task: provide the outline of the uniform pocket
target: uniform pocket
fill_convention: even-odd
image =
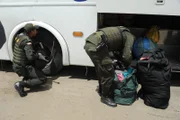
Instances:
[[[84,47],[84,48],[86,51],[87,52],[96,52],[97,50],[96,45],[93,45],[95,44],[88,42],[90,41],[87,41]]]
[[[24,67],[20,66],[13,66],[13,70],[20,76],[25,76],[26,72],[26,69]]]
[[[108,65],[108,64],[112,65],[112,58],[111,60],[108,56],[106,59],[105,57],[102,61],[102,65]]]
[[[101,41],[100,35],[96,32],[92,34],[86,39],[86,41],[91,43],[95,45],[95,46],[99,46],[98,45]]]
[[[107,65],[103,65],[106,70],[110,72],[110,71],[114,71],[113,66],[110,64],[105,64]]]

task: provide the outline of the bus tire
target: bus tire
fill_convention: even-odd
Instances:
[[[62,60],[62,55],[61,51],[59,51],[57,47],[54,48],[51,54],[51,49],[48,47],[44,45],[44,49],[42,50],[43,49],[38,49],[35,51],[41,53],[46,56],[47,56],[47,57],[49,61],[50,62],[48,62],[41,60],[37,60],[35,61],[35,65],[37,68],[42,70],[44,74],[48,76],[52,76],[56,75],[61,71],[63,67]],[[53,56],[53,57],[51,56],[52,54]]]

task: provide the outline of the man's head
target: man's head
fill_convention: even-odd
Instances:
[[[36,26],[31,23],[27,23],[24,27],[25,32],[27,33],[29,37],[35,37],[37,33],[37,30],[38,26]]]

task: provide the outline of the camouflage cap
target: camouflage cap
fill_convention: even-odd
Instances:
[[[27,23],[24,27],[24,30],[27,32],[29,32],[35,29],[38,29],[38,26],[36,26],[31,23]]]

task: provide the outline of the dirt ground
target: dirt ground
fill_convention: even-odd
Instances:
[[[145,105],[142,100],[137,100],[133,105],[129,106],[125,106],[119,105],[115,108],[108,107],[100,102],[100,98],[95,90],[98,84],[93,69],[89,72],[88,77],[84,77],[85,67],[67,67],[61,72],[60,76],[54,77],[48,80],[48,83],[39,89],[29,91],[27,97],[21,98],[15,90],[13,86],[14,82],[21,79],[17,75],[8,68],[8,70],[0,71],[0,120],[180,120],[180,81],[174,79],[171,88],[171,95],[170,104],[168,108],[164,110],[151,108]],[[56,83],[60,81],[60,84]]]

